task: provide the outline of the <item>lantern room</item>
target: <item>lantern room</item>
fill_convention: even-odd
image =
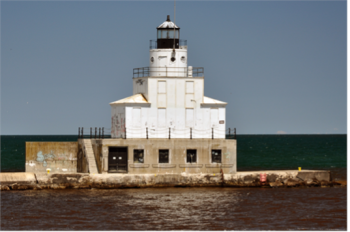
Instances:
[[[179,48],[179,38],[180,28],[173,23],[170,19],[170,15],[167,15],[167,20],[158,27],[157,28],[157,48],[160,49],[170,49],[175,48],[175,49]]]

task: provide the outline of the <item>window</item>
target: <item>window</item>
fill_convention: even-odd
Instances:
[[[212,163],[221,163],[221,150],[212,150]]]
[[[159,150],[159,163],[169,163],[169,150],[165,150],[166,149],[162,150]]]
[[[134,153],[134,163],[144,163],[144,151],[145,150],[141,149],[136,150],[135,148]]]
[[[196,152],[197,154],[196,150],[192,149],[188,149],[190,150],[187,150],[187,163],[196,163],[197,161],[197,156]]]

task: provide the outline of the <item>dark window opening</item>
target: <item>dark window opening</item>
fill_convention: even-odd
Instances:
[[[142,149],[137,149],[139,150],[134,150],[134,163],[144,163],[144,150]]]
[[[212,163],[221,163],[221,150],[212,150]]]
[[[197,161],[197,153],[195,149],[190,149],[188,150],[187,151],[187,163],[196,163]]]
[[[169,163],[169,150],[159,150],[159,163]]]

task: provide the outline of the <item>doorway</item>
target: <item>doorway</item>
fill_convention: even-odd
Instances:
[[[127,167],[128,163],[128,148],[126,147],[109,147],[108,166],[108,172],[113,173],[127,173],[128,171]]]

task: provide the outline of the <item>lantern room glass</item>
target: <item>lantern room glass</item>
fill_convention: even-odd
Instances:
[[[174,39],[174,29],[170,29],[166,30],[158,30],[157,37],[159,39]],[[175,30],[176,39],[179,39],[179,30]]]

